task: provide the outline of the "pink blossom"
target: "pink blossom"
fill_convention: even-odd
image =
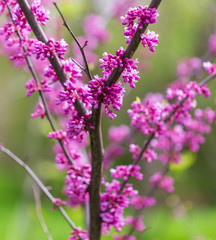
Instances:
[[[72,236],[69,237],[69,240],[80,240],[80,236],[83,240],[89,240],[89,239],[87,231],[83,230],[82,231],[80,227],[78,227],[73,229],[75,230],[70,233]]]
[[[111,175],[114,178],[123,178],[123,180],[128,180],[129,177],[134,177],[138,180],[142,180],[143,178],[143,174],[141,173],[140,172],[141,167],[137,165],[121,165],[119,166],[118,166],[114,169],[110,169]]]
[[[121,231],[121,229],[124,225],[124,219],[123,215],[124,209],[128,207],[130,202],[130,198],[131,198],[137,195],[137,191],[133,190],[132,185],[127,183],[121,194],[119,192],[121,185],[119,181],[115,180],[114,180],[110,183],[105,183],[106,191],[105,193],[102,193],[101,198],[101,213],[100,215],[102,219],[102,226],[104,231],[107,232],[109,231],[111,226],[113,226],[116,230],[117,231]]]
[[[61,140],[63,140],[66,136],[66,132],[62,130],[57,130],[59,131],[51,132],[48,134],[48,138],[55,138]]]
[[[124,140],[128,135],[130,131],[129,127],[125,125],[120,125],[119,127],[115,127],[113,126],[109,128],[109,133],[108,131],[110,141],[116,142],[120,142]]]
[[[63,205],[66,205],[66,202],[61,200],[60,198],[56,198],[53,203],[54,205],[52,208],[52,210],[57,209],[55,208],[59,207]]]
[[[214,74],[216,72],[216,68],[215,64],[212,64],[212,63],[208,61],[209,62],[205,62],[204,61],[203,66],[206,72],[210,73],[208,74],[210,75]]]
[[[127,25],[127,27],[125,29],[125,35],[128,39],[127,42],[128,44],[130,40],[133,36],[137,28],[142,29],[144,24],[151,24],[156,23],[156,18],[160,15],[156,12],[158,11],[154,8],[148,8],[148,6],[143,7],[143,6],[140,5],[136,8],[130,8],[126,14],[125,17],[121,17],[122,23],[123,25]],[[157,43],[155,41],[157,36],[155,34],[154,38],[152,34],[151,35],[153,37],[151,41],[155,43]],[[148,38],[149,40],[150,38],[150,34],[148,33],[147,32]],[[143,37],[145,36],[141,35],[142,38],[145,38]],[[134,21],[137,20],[137,23]],[[153,50],[153,48],[150,49]]]
[[[169,193],[170,193],[174,191],[174,185],[173,187],[174,182],[173,178],[170,177],[165,175],[164,177],[161,173],[157,172],[159,173],[155,173],[150,179],[150,183],[154,186],[156,186],[160,189],[162,189],[168,192]]]
[[[131,203],[132,207],[136,209],[149,208],[155,205],[156,203],[156,202],[155,198],[151,197],[147,197],[135,196],[136,197],[132,198]]]
[[[31,118],[41,117],[42,120],[45,116],[45,111],[42,103],[38,102],[35,108],[34,113],[33,113],[29,116],[31,116]]]
[[[144,216],[140,215],[139,216],[135,218],[131,216],[128,216],[126,219],[126,224],[128,225],[132,225],[133,228],[138,231],[143,232],[146,228],[143,222],[143,217]]]
[[[50,18],[49,15],[49,11],[44,9],[41,5],[41,1],[39,0],[34,0],[34,1],[31,6],[31,9],[37,20],[37,21],[43,25],[45,25],[47,20],[51,19]]]
[[[212,54],[216,54],[216,34],[212,34],[211,36],[210,34],[209,41],[209,46],[208,44],[209,49]]]
[[[145,46],[148,45],[150,51],[154,52],[155,51],[154,47],[157,46],[158,42],[158,36],[160,35],[154,33],[156,32],[148,30],[147,30],[147,33],[145,34],[141,34],[141,42],[143,46],[143,47],[147,47]]]
[[[88,165],[84,165],[80,166],[69,166],[69,170],[68,170],[65,182],[66,186],[65,187],[65,194],[68,196],[70,204],[74,205],[78,204],[83,203],[88,200],[88,194],[87,189],[90,183],[91,175],[91,167]]]
[[[40,59],[43,60],[47,58],[53,58],[55,53],[56,54],[57,54],[60,59],[64,59],[63,55],[64,55],[67,49],[68,44],[62,39],[59,41],[55,41],[54,39],[50,38],[48,41],[47,45],[40,41],[35,41],[33,48],[32,54],[36,54],[36,59]]]
[[[84,32],[86,36],[88,36],[90,35],[94,37],[100,41],[102,42],[106,42],[107,41],[109,37],[109,33],[105,26],[105,22],[102,16],[94,14],[89,14],[84,20],[83,27],[84,25]]]
[[[121,87],[121,82],[113,83],[110,87],[105,85],[106,78],[99,78],[99,76],[95,76],[95,79],[91,80],[89,83],[89,96],[91,104],[93,105],[96,110],[98,107],[99,99],[101,99],[103,104],[105,105],[105,114],[107,114],[108,115],[110,119],[112,119],[116,116],[110,108],[110,104],[116,111],[119,111],[121,106],[122,106],[123,100],[123,96],[124,88]]]

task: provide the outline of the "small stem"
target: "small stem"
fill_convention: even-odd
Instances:
[[[18,164],[25,169],[25,170],[31,177],[39,187],[50,200],[53,204],[55,203],[55,199],[53,196],[45,186],[40,180],[37,176],[27,164],[25,163],[13,153],[10,150],[3,146],[0,146],[0,151],[4,152],[7,155]],[[73,230],[76,230],[76,226],[75,225],[72,221],[68,215],[65,211],[63,207],[61,206],[56,205],[56,207],[60,212]],[[81,237],[79,238],[83,240]]]
[[[75,59],[72,59],[73,62],[80,68],[84,71],[85,71],[85,68],[78,63]]]
[[[88,41],[85,41],[84,45],[82,47],[78,40],[74,33],[73,33],[71,29],[67,23],[59,7],[56,2],[53,2],[53,3],[62,19],[63,23],[63,24],[69,32],[71,36],[72,36],[79,48],[84,61],[85,67],[84,71],[85,71],[90,81],[92,78],[89,68],[86,57],[84,51],[85,46],[87,46]]]

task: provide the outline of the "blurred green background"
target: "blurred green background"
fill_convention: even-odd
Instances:
[[[158,205],[145,213],[145,223],[149,230],[139,239],[156,240],[216,240],[216,152],[215,148],[216,128],[213,126],[211,134],[206,137],[206,142],[201,148],[199,153],[194,155],[186,153],[185,158],[193,164],[177,172],[173,170],[172,174],[176,180],[175,187],[176,191],[172,195],[157,193]],[[160,34],[159,45],[156,49],[156,54],[149,55],[146,51],[137,54],[140,62],[144,61],[149,67],[141,76],[136,88],[125,97],[123,108],[114,121],[105,118],[103,124],[104,144],[107,145],[107,128],[112,125],[129,124],[129,119],[126,111],[136,96],[143,97],[149,92],[164,92],[167,84],[175,80],[176,74],[176,63],[186,57],[202,56],[206,53],[209,35],[214,33],[216,25],[216,2],[209,0],[182,0],[178,1],[168,0],[163,0],[159,10],[160,16],[156,25],[150,28]],[[63,198],[62,191],[64,183],[64,173],[57,171],[55,165],[52,151],[53,141],[46,138],[47,134],[50,130],[46,120],[30,119],[29,115],[33,110],[37,97],[35,93],[31,98],[26,98],[24,85],[29,76],[22,71],[13,67],[7,57],[0,57],[1,82],[0,93],[0,141],[7,147],[28,163],[41,178],[44,183],[51,188],[52,193]],[[24,171],[6,156],[0,153],[0,240],[7,240],[41,240],[46,239],[37,218],[31,180]],[[109,18],[109,12],[105,8],[110,0],[97,1],[79,0],[73,0],[60,5],[72,28],[76,35],[82,35],[82,20],[85,15],[91,12],[106,14]],[[51,211],[52,205],[43,195],[41,196],[43,215],[53,238],[57,240],[67,239],[71,230],[67,225],[57,210]],[[97,52],[100,57],[104,51],[112,53],[121,46],[125,46],[125,40],[123,36],[123,28],[119,21],[113,20],[108,22],[107,28],[111,31],[112,36],[109,43],[101,45]],[[216,83],[214,81],[209,84],[213,96],[209,99],[199,99],[198,103],[200,107],[210,106],[215,110]],[[83,215],[81,207],[76,209],[68,211],[75,223],[83,226]],[[70,37],[65,30],[61,30],[70,44]],[[144,5],[150,2],[142,0],[138,2]],[[155,166],[147,168],[147,172],[154,170]],[[142,186],[138,186],[141,192],[145,190]],[[97,74],[98,67],[92,71]],[[110,236],[103,239],[112,239]]]

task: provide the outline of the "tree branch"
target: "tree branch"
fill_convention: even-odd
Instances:
[[[15,28],[15,31],[20,41],[20,43],[22,46],[23,51],[25,55],[25,59],[29,70],[37,85],[39,86],[40,82],[39,83],[39,79],[36,73],[30,58],[27,54],[27,50],[24,44],[22,44],[22,37],[19,31]],[[48,120],[53,131],[56,131],[56,128],[53,121],[50,113],[47,106],[45,98],[42,91],[38,89],[39,95],[44,106],[45,114]],[[70,163],[72,166],[73,164],[73,163],[61,139],[57,139],[66,157]],[[14,23],[11,10],[9,6],[6,2],[6,0],[4,0],[4,1],[6,5],[12,22],[15,27],[15,23]]]
[[[55,203],[55,199],[53,196],[44,185],[37,176],[27,164],[25,163],[13,153],[8,149],[5,147],[1,145],[0,146],[0,151],[1,151],[7,155],[18,164],[25,169],[25,170],[31,177],[39,187],[50,200],[54,205]],[[67,214],[62,206],[55,205],[63,216],[64,218],[68,223],[73,230],[76,230],[76,226],[75,225]],[[80,239],[81,239],[83,240],[84,239],[80,237]]]
[[[95,110],[93,106],[92,111],[92,121],[94,128],[93,130],[90,130],[91,148],[92,164],[92,168],[90,188],[89,192],[90,196],[90,240],[99,240],[101,235],[101,230],[100,207],[100,194],[101,176],[103,157],[103,149],[101,135],[101,128],[100,124],[101,118],[101,101],[99,101],[98,109]],[[142,33],[145,31],[148,25],[144,25],[141,31],[138,27],[125,52],[123,58],[131,58],[135,52],[141,40],[140,35]],[[114,68],[110,75],[106,81],[104,86],[109,86],[117,81],[124,69],[125,65],[122,67]],[[156,7],[157,8],[162,0],[152,0],[150,7],[152,8]]]
[[[90,196],[90,240],[98,240],[100,239],[101,231],[100,208],[100,190],[101,180],[102,164],[104,156],[103,146],[101,132],[101,102],[98,107],[98,109],[93,109],[92,119],[92,123],[94,127],[95,128],[90,130],[91,152],[91,160],[92,166],[91,179],[89,192]]]
[[[140,35],[145,32],[149,24],[144,24],[142,29],[137,28],[137,29],[133,36],[124,53],[123,59],[122,60],[126,58],[132,58],[140,43],[141,39]],[[105,85],[107,86],[111,86],[111,84],[116,83],[119,78],[124,70],[125,66],[125,65],[122,67],[114,68],[113,70],[106,81]],[[162,0],[152,0],[149,6],[149,8],[158,8]]]
[[[42,42],[46,44],[48,43],[48,40],[43,30],[39,24],[37,20],[32,12],[27,0],[17,0],[17,1],[27,20],[29,24],[37,39]],[[54,55],[51,59],[51,57],[48,58],[50,63],[52,66],[59,80],[64,88],[65,88],[64,82],[67,80],[67,76],[63,69],[62,65],[57,55],[55,53]],[[87,112],[87,111],[82,102],[78,99],[77,99],[74,105],[79,115],[84,116]]]
[[[141,160],[143,155],[149,146],[151,142],[154,138],[154,133],[151,133],[148,138],[145,142],[140,153],[136,159],[134,163],[134,165],[138,165]],[[170,113],[165,119],[164,122],[168,122],[175,113],[182,105],[187,99],[189,97],[186,97],[180,101],[177,108],[176,108],[172,111]],[[207,77],[202,81],[199,84],[200,86],[204,85],[208,83],[215,78],[216,78],[216,73],[213,74]],[[122,192],[127,182],[129,181],[130,177],[129,175],[128,178],[128,179],[123,181],[121,185],[121,187],[118,193],[119,195]]]

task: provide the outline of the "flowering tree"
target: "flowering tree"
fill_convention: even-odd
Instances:
[[[108,234],[112,226],[119,233],[125,225],[131,225],[131,231],[116,235],[112,237],[117,240],[134,240],[137,232],[143,233],[146,229],[142,217],[141,210],[155,206],[156,200],[153,196],[156,190],[161,189],[169,193],[174,191],[174,180],[168,174],[170,164],[178,164],[181,160],[181,154],[186,148],[195,153],[199,150],[199,146],[205,141],[204,134],[211,132],[211,124],[216,121],[216,113],[209,107],[205,109],[197,108],[195,97],[201,95],[207,98],[211,94],[206,84],[216,76],[215,65],[208,61],[197,58],[192,58],[180,64],[178,68],[178,79],[168,87],[165,94],[158,94],[149,93],[142,99],[137,98],[128,110],[131,121],[131,126],[122,125],[117,127],[112,127],[108,130],[110,142],[109,146],[103,149],[103,139],[101,133],[101,117],[102,113],[112,119],[116,117],[115,111],[119,111],[122,105],[125,91],[124,86],[128,84],[131,88],[135,88],[135,83],[139,80],[138,59],[132,59],[139,45],[153,52],[158,44],[158,34],[148,29],[151,25],[156,23],[159,15],[158,8],[163,0],[152,0],[149,6],[138,6],[130,9],[132,2],[125,0],[123,5],[128,7],[121,19],[124,26],[127,48],[120,47],[114,55],[104,52],[103,58],[99,60],[102,71],[93,76],[90,69],[89,64],[97,64],[98,60],[94,51],[97,46],[108,39],[109,34],[100,16],[96,15],[90,15],[85,18],[83,27],[85,36],[81,37],[76,37],[67,22],[58,5],[54,3],[55,8],[58,12],[62,22],[69,32],[74,41],[73,57],[67,52],[68,45],[64,39],[58,40],[53,37],[47,37],[44,28],[50,18],[49,11],[45,8],[52,5],[50,1],[0,0],[0,13],[4,16],[6,21],[0,29],[2,52],[10,58],[16,66],[21,67],[32,76],[25,86],[27,90],[26,95],[30,96],[37,91],[39,95],[39,100],[31,117],[47,118],[52,129],[47,138],[55,138],[57,143],[54,149],[58,169],[66,171],[64,192],[67,197],[67,202],[53,196],[34,173],[29,166],[2,145],[0,147],[1,151],[7,154],[25,169],[32,177],[47,196],[59,210],[72,228],[70,240],[82,239],[99,240],[102,234]],[[157,160],[164,164],[162,168],[149,179],[150,189],[144,196],[140,195],[130,182],[131,177],[143,181],[143,172],[140,166],[141,161],[151,162]],[[70,208],[82,204],[86,210],[86,230],[77,227],[62,208],[66,203]],[[112,169],[112,162],[125,154],[125,145],[129,145],[129,151],[133,159],[129,165],[118,165]],[[216,35],[211,35],[209,41],[209,59],[216,54]],[[123,8],[116,1],[113,13],[114,17],[118,17]],[[202,66],[209,75],[200,82],[189,80],[203,75]],[[136,209],[134,216],[124,216],[125,210],[130,207]],[[142,134],[144,141],[143,147],[136,144],[136,138],[138,134]],[[112,181],[107,181],[105,173],[109,171]]]

